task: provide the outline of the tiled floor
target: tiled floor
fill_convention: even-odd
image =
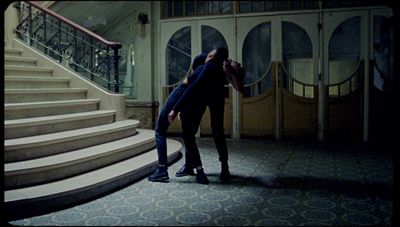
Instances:
[[[169,168],[170,183],[153,183],[143,179],[125,188],[91,202],[49,214],[10,222],[14,225],[72,225],[76,226],[111,225],[129,225],[133,226],[148,225],[200,225],[204,226],[221,225],[237,226],[248,225],[276,226],[281,225],[309,226],[314,225],[391,225],[393,190],[393,167],[391,157],[379,150],[348,144],[333,144],[322,146],[317,143],[243,139],[237,142],[228,139],[230,169],[233,178],[230,184],[222,184],[218,178],[220,167],[216,150],[211,138],[202,138],[198,140],[204,167],[210,181],[209,185],[196,184],[194,177],[175,178],[174,174],[184,162],[183,158]]]

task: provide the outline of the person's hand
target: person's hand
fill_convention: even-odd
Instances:
[[[227,72],[228,70],[227,66],[231,64],[231,59],[226,59],[228,60],[224,60],[223,64],[223,68],[224,72]]]
[[[173,122],[176,116],[176,114],[172,109],[171,111],[168,115],[168,120],[170,124]]]

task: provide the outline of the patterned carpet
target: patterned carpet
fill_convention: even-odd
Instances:
[[[174,175],[184,162],[183,158],[169,167],[170,183],[153,183],[143,179],[129,186],[93,201],[67,209],[45,215],[9,222],[14,225],[91,226],[120,226],[165,225],[240,226],[246,225],[267,226],[296,226],[391,225],[393,198],[393,166],[391,157],[379,151],[348,144],[333,144],[322,146],[316,143],[243,139],[238,142],[227,140],[230,154],[230,170],[233,178],[230,184],[222,184],[218,178],[220,166],[214,144],[210,138],[202,138],[198,140],[205,171],[210,181],[209,185],[199,185],[191,175],[177,179]]]

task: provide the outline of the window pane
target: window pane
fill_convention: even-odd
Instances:
[[[305,97],[308,98],[313,98],[314,96],[314,87],[310,86],[306,86],[305,89]]]
[[[252,2],[253,6],[253,12],[263,12],[264,10],[264,1],[254,1]]]
[[[239,12],[242,13],[247,13],[251,12],[251,2],[249,1],[240,1],[239,4]]]
[[[383,91],[384,87],[384,84],[387,89],[387,85],[391,85],[388,83],[393,76],[394,54],[394,44],[393,29],[393,25],[389,18],[381,16],[374,16],[374,26],[373,49],[373,55],[375,64],[374,67],[374,86]]]
[[[304,97],[303,96],[303,86],[295,81],[293,81],[293,93],[296,95]]]
[[[206,5],[205,1],[198,1],[197,4],[197,15],[205,15],[206,13]]]
[[[275,1],[265,1],[265,7],[266,11],[274,11],[275,9]]]
[[[179,17],[183,16],[183,2],[181,1],[174,1],[174,15],[175,17]]]
[[[172,1],[166,1],[162,2],[163,4],[163,18],[168,18],[172,17]]]
[[[360,59],[360,44],[361,40],[360,31],[360,17],[353,17],[338,26],[333,33],[329,43],[329,83],[334,84],[339,83],[349,78],[355,71]]]
[[[195,14],[195,2],[193,1],[185,1],[185,16],[194,16]]]
[[[254,82],[259,79],[266,74],[269,66],[271,62],[271,23],[267,22],[258,25],[249,32],[245,39],[242,52],[243,54],[243,66],[245,70],[245,76],[244,80],[245,84],[250,84]],[[270,77],[267,77],[267,81],[264,85],[266,90],[270,88],[271,84]]]
[[[230,1],[221,1],[222,10],[222,14],[228,14],[232,13],[232,2]]]
[[[350,93],[350,81],[348,81],[342,84],[340,84],[340,94],[338,95],[342,96],[346,95]]]
[[[304,84],[313,84],[313,67],[312,44],[310,38],[304,29],[297,25],[291,22],[282,22],[282,30],[283,62],[285,67],[293,78]]]
[[[209,52],[214,49],[219,47],[223,47],[228,48],[227,44],[224,37],[223,36],[219,31],[214,28],[210,26],[203,25],[201,28],[202,44],[202,52],[208,53]]]
[[[288,10],[289,8],[289,1],[284,0],[280,0],[278,1],[277,2],[277,10]]]
[[[292,1],[294,0],[290,1],[290,9],[293,10],[303,9],[302,5],[303,3],[304,2],[297,0]]]
[[[187,26],[177,31],[171,38],[168,42],[167,47],[166,60],[167,78],[167,82],[169,85],[174,84],[182,79],[187,72],[190,66],[191,62],[191,30],[189,26]]]
[[[338,86],[330,86],[329,89],[329,96],[338,96]]]
[[[209,1],[209,6],[208,10],[210,15],[214,15],[218,14],[218,1]]]
[[[326,8],[331,8],[338,7],[340,6],[340,2],[338,1],[322,1],[323,6],[321,7]]]
[[[305,9],[314,9],[318,8],[318,4],[317,0],[310,0],[312,1],[307,0],[303,0],[304,8]]]

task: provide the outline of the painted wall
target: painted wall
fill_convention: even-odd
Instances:
[[[12,45],[12,40],[14,39],[15,35],[15,34],[13,31],[13,29],[17,27],[18,23],[18,16],[19,14],[16,8],[13,7],[13,3],[10,2],[10,4],[4,12],[4,36],[5,46],[7,47],[11,47]]]
[[[154,62],[152,58],[152,27],[154,23],[151,17],[151,1],[144,2],[140,2],[135,8],[134,12],[127,16],[116,25],[109,25],[111,26],[108,30],[107,27],[101,31],[108,40],[117,40],[122,43],[125,49],[129,49],[127,45],[133,44],[133,52],[134,50],[133,58],[134,62],[133,71],[133,79],[132,83],[133,89],[133,99],[140,102],[149,102],[154,101],[153,97],[154,89],[153,82],[154,75],[153,70],[154,66]],[[148,15],[149,20],[145,25],[141,24],[138,20],[138,16],[140,13]]]

